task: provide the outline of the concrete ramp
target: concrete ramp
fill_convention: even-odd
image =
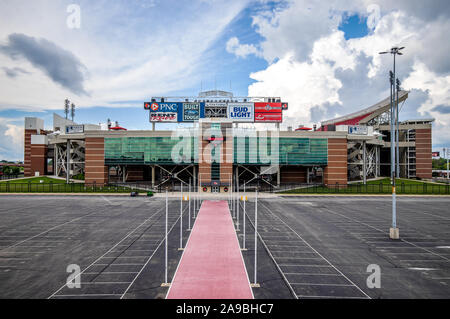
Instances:
[[[215,201],[205,200],[202,205],[171,285],[166,298],[171,299],[254,299],[231,216],[228,206],[227,201]]]

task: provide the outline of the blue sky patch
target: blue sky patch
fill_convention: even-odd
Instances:
[[[364,37],[369,34],[369,29],[367,25],[367,17],[362,17],[358,15],[351,15],[347,16],[343,16],[343,20],[338,29],[344,32],[344,36],[346,40],[354,38],[360,38]]]

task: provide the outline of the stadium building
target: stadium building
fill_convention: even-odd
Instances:
[[[112,183],[142,182],[155,188],[190,182],[201,187],[202,191],[224,192],[237,183],[252,185],[256,183],[276,188],[286,184],[323,184],[333,188],[336,184],[345,185],[351,181],[390,175],[390,97],[372,106],[342,117],[322,122],[320,127],[280,130],[284,112],[289,106],[278,97],[234,97],[232,93],[214,90],[200,93],[198,97],[156,97],[143,104],[148,111],[152,129],[135,131],[127,130],[116,124],[101,125],[76,123],[53,114],[53,131],[44,131],[44,120],[37,118],[25,118],[24,176],[51,175],[69,178],[78,175],[84,176],[86,183],[100,185]],[[411,178],[432,179],[432,119],[402,121],[399,126],[399,163],[400,177]],[[156,130],[158,123],[193,123],[190,128],[173,130]],[[399,91],[399,101],[403,103],[408,97],[408,91]],[[270,124],[276,128],[268,131],[265,124]]]

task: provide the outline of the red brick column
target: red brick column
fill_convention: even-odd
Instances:
[[[324,171],[324,182],[326,185],[333,186],[337,183],[344,185],[348,184],[347,183],[347,142],[346,138],[340,138],[334,139],[328,138],[328,164]]]
[[[107,168],[104,164],[104,138],[86,137],[85,142],[85,181],[88,185],[95,182],[98,186],[107,183]]]
[[[224,133],[225,140],[220,147],[221,160],[220,171],[220,179],[221,183],[228,184],[234,180],[234,176],[232,176],[233,172],[233,138],[231,135],[226,137]]]
[[[425,179],[432,179],[432,132],[431,128],[427,129],[416,129],[416,176]]]
[[[47,147],[47,145],[42,144],[32,144],[34,145],[30,145],[30,155],[31,159],[30,163],[29,168],[30,175],[25,175],[28,176],[34,176],[35,172],[39,172],[39,176],[46,175]]]
[[[25,129],[24,134],[24,176],[26,177],[30,176],[34,176],[34,172],[32,172],[31,167],[31,135],[36,135],[38,132],[34,129]]]
[[[199,138],[199,164],[199,174],[198,178],[200,183],[210,183],[211,181],[211,156],[210,152],[205,152],[205,147],[210,144],[209,143],[208,141],[202,139],[202,135]]]

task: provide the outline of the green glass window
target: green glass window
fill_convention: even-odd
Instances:
[[[272,141],[270,137],[265,139],[267,143],[262,144],[259,137],[248,137],[234,137],[234,163],[260,165],[268,164],[268,160],[275,162],[278,160],[280,164],[287,165],[327,165],[327,156],[328,150],[327,139],[292,138],[278,138],[278,159],[275,152],[272,153],[271,149]],[[260,157],[264,154],[268,154],[264,157]],[[261,146],[266,145],[264,150]],[[275,142],[273,146],[277,145]]]
[[[176,164],[172,158],[172,150],[176,147],[180,147],[181,137],[174,138],[170,137],[124,137],[122,138],[105,138],[105,164],[109,165],[130,164]],[[179,161],[189,164],[198,161],[198,137],[190,137],[182,144],[183,150],[177,154]]]

